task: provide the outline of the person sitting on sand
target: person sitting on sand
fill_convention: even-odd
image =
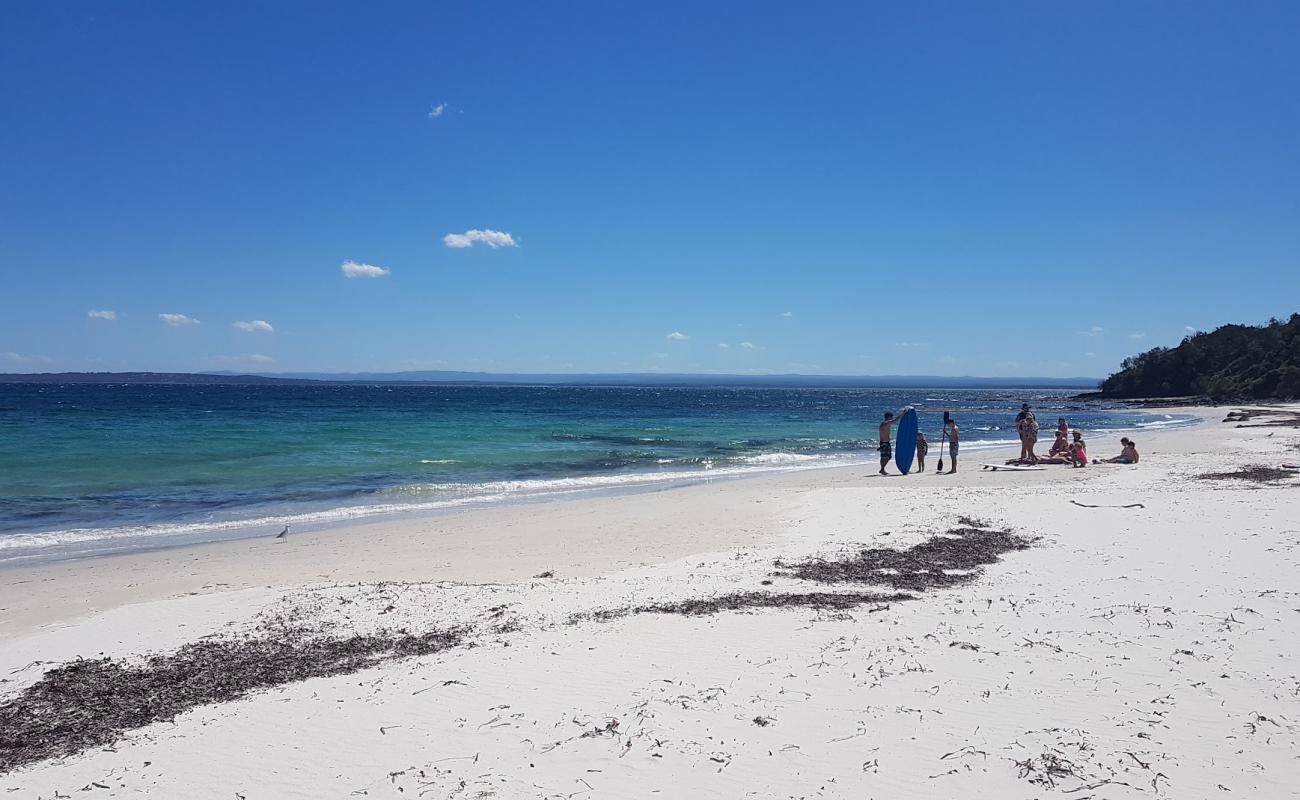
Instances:
[[[879,427],[879,443],[880,465],[879,475],[887,475],[885,468],[892,457],[892,443],[891,438],[892,426],[898,422],[901,417],[897,417],[891,412],[884,412],[884,420]]]
[[[1105,463],[1130,464],[1137,464],[1140,457],[1136,449],[1136,443],[1126,437],[1121,438],[1122,450],[1119,456],[1105,460]]]
[[[1055,433],[1055,440],[1049,451],[1049,457],[1063,456],[1069,452],[1070,448],[1069,443],[1068,430],[1058,427]]]
[[[928,451],[928,443],[923,432],[918,431],[916,445],[916,454],[918,465],[918,472],[925,472],[925,458]]]
[[[1087,466],[1088,460],[1086,449],[1086,444],[1080,431],[1076,430],[1073,433],[1073,441],[1070,447],[1070,454],[1071,462],[1074,467],[1083,467]]]

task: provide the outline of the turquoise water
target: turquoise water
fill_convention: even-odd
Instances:
[[[944,409],[960,419],[966,447],[1011,439],[1007,432],[1022,399],[1030,399],[1047,427],[1061,414],[1086,431],[1181,423],[1179,419],[1069,401],[1064,394],[1033,391],[619,387],[528,387],[316,385],[270,386],[62,385],[0,384],[0,560],[52,548],[140,545],[178,532],[199,540],[284,521],[319,522],[373,513],[445,507],[598,488],[653,485],[667,481],[874,460],[876,427],[883,411],[917,405],[923,430],[936,439]]]

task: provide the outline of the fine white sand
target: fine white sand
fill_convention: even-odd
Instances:
[[[957,474],[878,478],[867,468],[848,468],[763,477],[649,493],[490,509],[267,540],[231,542],[0,571],[0,693],[10,698],[56,662],[105,655],[133,660],[209,636],[249,631],[265,620],[291,618],[331,636],[388,629],[470,628],[466,646],[339,676],[292,683],[129,732],[114,745],[0,774],[5,797],[316,798],[331,797],[723,797],[942,798],[1297,797],[1300,783],[1300,477],[1269,484],[1195,479],[1199,473],[1300,459],[1300,429],[1222,425],[1223,409],[1200,409],[1207,422],[1195,428],[1139,435],[1143,464],[988,473],[977,466],[1015,453],[971,454]],[[1033,549],[1006,554],[972,583],[840,613],[803,608],[730,611],[698,617],[650,613],[572,623],[575,613],[741,591],[839,591],[775,574],[775,560],[834,554],[858,545],[904,549],[950,527],[964,514],[1038,539]],[[1112,441],[1089,441],[1094,458],[1119,451]]]

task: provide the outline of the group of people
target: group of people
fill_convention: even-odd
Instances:
[[[1015,425],[1021,444],[1021,452],[1019,458],[1010,460],[1008,464],[1068,464],[1074,467],[1086,467],[1089,461],[1086,443],[1081,432],[1077,429],[1071,431],[1065,417],[1058,418],[1054,441],[1046,457],[1034,453],[1038,440],[1039,427],[1034,414],[1028,403],[1023,403]],[[1116,457],[1100,460],[1104,463],[1137,464],[1140,459],[1135,442],[1127,437],[1121,437],[1121,453]]]
[[[1021,452],[1019,458],[1008,460],[1008,464],[1038,465],[1043,464],[1068,464],[1075,468],[1087,466],[1089,462],[1086,443],[1080,430],[1071,431],[1065,417],[1058,418],[1054,441],[1047,455],[1042,457],[1035,453],[1039,430],[1034,412],[1028,403],[1024,403],[1016,418],[1015,427],[1021,443]],[[880,475],[887,475],[886,466],[892,458],[892,428],[902,417],[886,411],[879,430]],[[945,411],[942,435],[948,446],[952,467],[945,474],[956,473],[959,448],[960,430],[955,420]],[[1113,458],[1102,459],[1100,463],[1137,464],[1140,459],[1135,442],[1127,437],[1121,437],[1121,454]],[[918,432],[916,440],[916,460],[918,472],[924,472],[929,444],[923,432]]]
[[[891,412],[885,412],[884,419],[879,428],[880,475],[887,475],[885,468],[892,457],[892,426],[902,418]],[[943,440],[947,442],[951,465],[950,470],[938,474],[952,474],[956,472],[960,438],[960,429],[956,422],[949,414],[945,412],[942,434]],[[916,448],[917,472],[925,472],[925,460],[928,453],[929,444],[923,432],[917,431]],[[940,469],[942,469],[942,458],[940,458]]]

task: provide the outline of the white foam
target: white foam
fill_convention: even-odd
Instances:
[[[778,452],[751,456],[742,459],[744,463],[753,464],[762,464],[775,465],[801,463],[816,461],[824,457],[808,454]]]

